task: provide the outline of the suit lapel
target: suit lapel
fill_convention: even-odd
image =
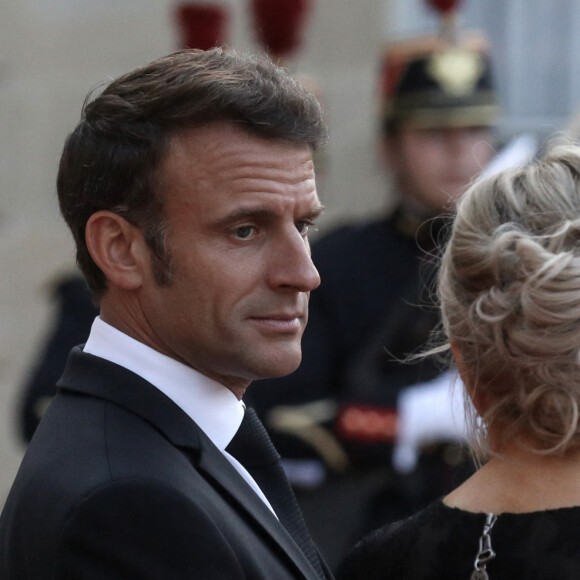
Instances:
[[[240,509],[244,511],[248,519],[252,519],[269,534],[269,535],[288,556],[305,578],[317,578],[318,576],[304,554],[284,527],[224,456],[202,432],[202,449],[198,466],[199,470],[205,474],[208,479],[212,480],[237,503]]]
[[[125,368],[100,358],[83,352],[78,346],[72,351],[63,376],[58,384],[59,389],[80,392],[110,401],[140,416],[161,432],[175,446],[185,451],[194,465],[214,487],[219,487],[221,494],[226,494],[246,516],[248,520],[252,520],[266,532],[273,542],[281,548],[305,579],[317,577],[306,557],[282,525],[236,470],[190,417],[157,388]]]

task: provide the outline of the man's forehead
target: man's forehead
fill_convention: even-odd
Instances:
[[[159,167],[160,171],[169,174],[192,170],[202,171],[210,164],[213,169],[233,167],[244,168],[249,172],[254,168],[264,170],[268,167],[272,172],[290,168],[303,172],[305,179],[314,174],[314,170],[312,150],[308,144],[296,143],[278,139],[266,139],[242,130],[231,124],[219,124],[213,123],[206,126],[182,131],[172,136]]]

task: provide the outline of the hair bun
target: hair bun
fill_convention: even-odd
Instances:
[[[489,429],[495,424],[501,427],[505,437],[522,436],[540,452],[555,452],[580,443],[578,416],[580,405],[580,147],[569,147],[557,150],[529,167],[505,171],[475,183],[459,202],[451,238],[443,256],[439,279],[439,290],[444,326],[450,340],[460,352],[464,366],[472,372],[474,384],[483,390],[492,402],[484,418]]]

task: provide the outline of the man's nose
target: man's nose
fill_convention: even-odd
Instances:
[[[321,284],[320,276],[312,260],[311,255],[309,241],[296,230],[287,239],[274,259],[271,268],[270,280],[272,285],[278,288],[282,287],[286,287],[303,292],[309,292],[317,288]]]

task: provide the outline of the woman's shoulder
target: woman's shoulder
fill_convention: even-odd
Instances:
[[[451,580],[470,577],[486,518],[486,513],[476,513],[448,506],[439,500],[409,518],[382,526],[358,542],[346,557],[337,572],[337,580],[383,580],[411,578]],[[493,547],[498,556],[490,563],[490,576],[501,578],[523,577],[523,570],[533,570],[536,578],[580,578],[579,542],[576,532],[580,526],[580,506],[523,513],[503,513],[499,516],[491,534]]]
[[[486,514],[473,514],[449,507],[439,500],[406,519],[387,524],[366,536],[355,545],[343,561],[337,574],[337,580],[366,580],[411,577],[407,576],[412,568],[420,561],[430,561],[435,568],[439,559],[444,559],[449,545],[455,543],[458,528],[462,530],[462,534],[473,535],[475,540],[481,532]],[[469,557],[472,562],[475,553],[475,547],[470,545]]]
[[[421,532],[421,528],[436,518],[441,508],[441,502],[435,502],[423,510],[405,519],[386,524],[362,538],[351,550],[343,561],[337,573],[337,580],[371,580],[375,578],[385,578],[385,571],[389,570],[393,578],[397,576],[395,571],[401,558],[407,553],[409,544]]]

